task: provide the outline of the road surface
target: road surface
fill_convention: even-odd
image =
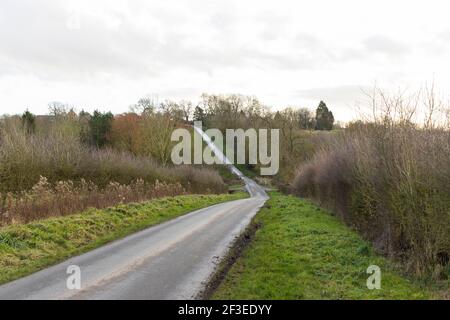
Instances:
[[[243,179],[250,194],[250,198],[220,204],[196,211],[142,231],[94,250],[10,283],[0,286],[0,299],[192,299],[202,289],[220,258],[224,256],[235,237],[240,234],[267,199],[265,191],[253,181],[243,176],[241,172],[230,164],[228,164],[233,172]],[[68,289],[66,284],[70,275],[67,271],[69,266],[77,266],[81,272],[81,289]],[[204,137],[205,141],[213,147],[209,138]],[[205,136],[200,129],[196,128],[197,132]]]

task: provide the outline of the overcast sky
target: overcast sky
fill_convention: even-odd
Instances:
[[[161,99],[197,99],[201,93],[238,93],[258,96],[262,102],[277,107],[288,105],[315,108],[321,99],[325,100],[338,120],[349,120],[355,115],[354,104],[362,100],[361,89],[377,84],[389,89],[421,86],[434,78],[441,88],[450,88],[450,29],[448,1],[379,1],[345,0],[315,1],[179,0],[150,1],[146,0],[0,0],[0,113],[21,113],[27,108],[34,113],[42,114],[48,111],[47,104],[52,101],[64,102],[86,110],[99,109],[122,113],[141,96],[156,95]]]

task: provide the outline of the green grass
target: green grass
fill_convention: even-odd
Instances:
[[[219,203],[246,197],[245,193],[236,193],[231,195],[227,194],[217,195],[191,195],[162,198],[140,203],[125,204],[106,209],[91,209],[79,214],[47,219],[21,225],[16,225],[0,228],[0,284],[16,279],[73,256],[80,254],[109,242],[150,226],[155,225],[189,212]]]
[[[212,297],[214,299],[425,299],[433,297],[432,293],[397,273],[390,262],[376,254],[370,245],[361,239],[357,233],[351,230],[334,217],[311,203],[292,196],[286,196],[272,191],[271,198],[263,209],[257,215],[252,223],[260,224],[261,228],[257,231],[253,240],[230,270]],[[381,269],[381,290],[369,290],[366,285],[367,277],[366,271],[369,265],[378,265]]]

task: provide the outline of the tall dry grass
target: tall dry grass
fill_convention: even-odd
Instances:
[[[427,96],[424,103],[428,112],[422,113],[423,125],[416,125],[412,118],[417,112],[418,99],[410,100],[397,97],[388,97],[380,92],[380,101],[375,107],[383,106],[375,112],[376,117],[369,122],[357,122],[350,126],[317,152],[312,160],[300,166],[291,189],[298,195],[310,197],[333,210],[347,223],[355,227],[378,248],[390,256],[403,261],[407,269],[418,276],[431,275],[436,278],[449,276],[450,242],[450,128],[445,118],[449,108],[441,108],[444,112],[438,117],[430,104],[436,105],[434,97]]]
[[[18,192],[31,189],[39,180],[41,176],[46,177],[50,183],[69,180],[78,181],[82,179],[92,182],[100,188],[105,188],[112,181],[122,184],[129,184],[138,179],[142,179],[147,183],[153,183],[157,180],[168,183],[179,183],[190,192],[222,192],[226,189],[222,179],[216,172],[208,169],[183,166],[173,167],[160,165],[149,157],[135,156],[128,152],[118,151],[110,148],[100,149],[95,149],[81,143],[79,134],[76,129],[71,129],[57,121],[46,124],[52,128],[43,129],[33,134],[28,134],[21,124],[20,118],[14,117],[0,120],[0,192]]]
[[[137,156],[125,151],[120,151],[110,148],[97,149],[81,143],[81,129],[77,121],[68,117],[59,116],[46,118],[37,123],[36,130],[32,132],[24,127],[19,117],[9,117],[0,119],[0,224],[20,223],[42,218],[78,212],[90,207],[102,208],[120,203],[142,201],[162,196],[170,196],[187,193],[220,193],[226,190],[224,182],[218,173],[209,169],[186,166],[162,166],[149,157]]]
[[[179,183],[161,183],[158,181],[150,185],[139,179],[130,184],[126,185],[115,182],[111,182],[104,188],[100,188],[92,182],[88,182],[82,179],[78,184],[71,181],[60,181],[54,184],[49,183],[45,177],[40,177],[40,180],[29,190],[14,194],[10,192],[4,195],[0,194],[0,226],[18,223],[26,223],[33,220],[41,219],[53,216],[60,216],[83,211],[89,207],[102,208],[124,203],[146,201],[155,198],[180,195],[188,193]]]

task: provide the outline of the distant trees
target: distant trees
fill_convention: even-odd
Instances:
[[[135,155],[139,153],[139,147],[141,143],[142,138],[140,124],[141,116],[133,112],[129,112],[115,116],[112,124],[111,133],[111,142],[114,147],[122,151],[129,151]]]
[[[193,115],[193,120],[196,121],[200,121],[204,122],[206,118],[206,116],[205,112],[200,106],[196,106]]]
[[[313,114],[309,109],[305,108],[302,108],[297,111],[298,123],[300,129],[310,130],[314,130],[316,122],[315,118]]]
[[[332,130],[334,122],[334,116],[323,101],[320,102],[315,114],[306,108],[298,108],[288,107],[276,112],[271,112],[269,108],[260,103],[258,98],[240,95],[213,95],[203,94],[201,103],[195,109],[193,115],[194,120],[201,120],[209,127],[217,128],[222,130],[229,128],[254,128],[271,127],[276,128],[277,126],[281,129],[288,127],[290,131],[295,129],[308,130]]]
[[[193,108],[192,102],[183,100],[179,104],[178,103],[179,109],[184,118],[185,123],[186,122],[189,122],[189,120],[192,114]]]
[[[155,100],[148,98],[139,99],[139,103],[131,107],[131,112],[115,116],[112,124],[111,135],[111,141],[112,147],[124,151],[128,151],[136,155],[146,157],[150,157],[156,160],[164,166],[170,164],[170,157],[173,144],[171,140],[171,135],[174,129],[188,122],[192,114],[192,103],[188,101],[182,101],[178,102],[170,100],[166,100],[160,103],[155,103]]]
[[[187,118],[189,118],[189,114],[184,110],[180,103],[174,101],[168,100],[165,101],[159,104],[157,112],[158,114],[162,114],[174,120],[180,121],[184,121]]]
[[[102,197],[110,198],[112,187],[125,184],[139,183],[139,192],[144,191],[144,185],[138,181],[143,180],[145,185],[155,183],[157,179],[161,182],[180,183],[188,191],[204,193],[225,191],[220,175],[211,171],[185,167],[164,167],[159,159],[150,155],[162,154],[167,164],[167,136],[170,140],[171,128],[163,115],[146,116],[135,114],[116,117],[120,119],[116,125],[117,135],[112,135],[114,126],[109,130],[110,120],[114,124],[111,113],[102,113],[98,111],[91,115],[84,112],[78,115],[71,112],[62,116],[44,115],[35,117],[30,112],[19,115],[0,117],[0,216],[12,218],[10,208],[17,200],[9,196],[9,192],[18,193],[32,189],[38,197],[34,199],[24,195],[20,201],[25,211],[35,218],[35,207],[39,201],[46,201],[49,196],[48,189],[43,189],[41,184],[34,185],[43,178],[57,190],[56,198],[66,201],[70,207],[70,196],[86,187],[86,191],[96,192],[106,187],[107,193]],[[140,154],[134,155],[127,151],[127,144],[130,140],[137,144],[149,146],[149,154]],[[95,148],[91,140],[81,140],[81,128],[86,128],[86,138],[96,137],[97,145],[103,145],[107,148]],[[125,133],[126,138],[120,141],[126,146],[119,149],[112,138]],[[141,140],[140,135],[146,131],[155,140]],[[55,214],[58,208],[46,206],[50,213]],[[33,127],[35,122],[35,130],[29,135],[25,129]],[[119,192],[123,195],[127,188],[121,186]],[[76,125],[79,130],[72,130]],[[160,142],[158,146],[154,141]]]
[[[262,126],[265,115],[269,116],[268,108],[263,105],[254,97],[234,94],[232,95],[213,95],[203,94],[200,104],[194,113],[194,118],[201,119],[209,127],[224,130],[230,128],[258,128]]]
[[[313,130],[333,130],[334,116],[322,100],[315,113],[307,108],[301,108],[289,107],[273,112],[266,106],[260,103],[258,99],[250,96],[236,95],[213,95],[203,94],[200,103],[195,109],[193,115],[194,120],[201,120],[206,127],[220,129],[223,133],[227,129],[246,129],[253,128],[257,130],[265,128],[279,129],[280,137],[280,171],[278,177],[286,181],[292,177],[299,161],[310,157],[316,146],[320,142],[322,135],[312,133]]]
[[[89,130],[91,143],[95,146],[99,148],[104,146],[109,141],[112,123],[114,117],[111,112],[103,113],[95,110],[93,114],[90,118],[88,122],[89,126]]]
[[[276,113],[274,117],[275,126],[273,127],[280,129],[282,141],[284,142],[289,152],[293,152],[295,147],[300,139],[301,137],[299,128],[301,130],[299,119],[299,111],[292,108],[287,108],[283,110]]]
[[[68,104],[56,101],[52,102],[51,102],[48,104],[49,114],[56,117],[57,117],[66,115],[69,111],[70,110],[70,106]]]
[[[154,113],[156,114],[143,116],[140,120],[140,124],[138,133],[140,137],[139,154],[145,156],[150,156],[159,161],[162,165],[166,165],[170,163],[171,150],[174,144],[171,140],[172,133],[179,123],[176,118],[171,117],[170,115],[162,113]]]
[[[154,112],[157,104],[155,99],[151,97],[143,97],[138,100],[138,102],[130,107],[132,112],[142,114],[140,113],[145,113],[150,114]]]
[[[35,115],[26,110],[23,114],[21,118],[22,120],[22,124],[25,130],[28,134],[34,133],[36,124],[35,123],[36,118]]]
[[[255,97],[242,95],[215,95],[203,94],[199,103],[195,106],[189,101],[179,101],[167,100],[159,103],[155,97],[145,97],[138,100],[136,104],[132,105],[129,112],[114,116],[111,112],[101,112],[97,110],[91,114],[82,110],[78,115],[74,112],[70,105],[59,102],[53,102],[49,104],[50,117],[38,117],[36,127],[38,131],[51,135],[63,136],[67,139],[78,140],[85,144],[99,148],[108,147],[139,156],[152,158],[164,165],[170,164],[170,155],[173,144],[170,138],[173,130],[178,127],[188,125],[191,120],[202,121],[204,126],[208,128],[216,128],[222,131],[241,128],[245,130],[251,128],[257,129],[271,128],[280,130],[280,146],[282,162],[289,163],[293,158],[298,159],[309,150],[308,140],[312,133],[306,131],[319,130],[332,130],[334,123],[334,116],[322,100],[315,113],[306,108],[299,108],[289,107],[273,112]],[[35,116],[27,111],[22,115],[22,125],[29,134],[35,134]],[[42,126],[38,124],[44,123],[48,124]]]
[[[318,130],[332,130],[334,122],[334,117],[332,112],[331,112],[323,101],[320,101],[319,105],[316,110],[316,118],[315,129]]]

